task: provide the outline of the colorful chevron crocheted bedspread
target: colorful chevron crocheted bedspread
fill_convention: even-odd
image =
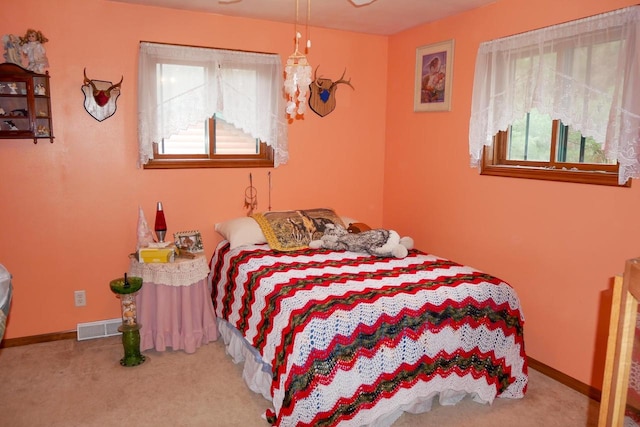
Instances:
[[[491,403],[495,397],[519,398],[524,396],[528,380],[523,335],[524,320],[517,295],[511,286],[498,278],[442,258],[413,249],[406,258],[379,258],[359,253],[318,249],[304,249],[292,252],[275,252],[266,245],[246,246],[230,250],[228,242],[222,241],[211,259],[212,297],[217,316],[230,322],[258,352],[272,372],[273,426],[304,426],[369,425],[393,412],[439,395],[454,394],[472,395],[478,402]]]

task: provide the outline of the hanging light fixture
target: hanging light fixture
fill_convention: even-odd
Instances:
[[[307,97],[312,79],[312,69],[304,53],[299,51],[299,40],[302,36],[297,30],[299,7],[299,0],[296,0],[295,35],[295,50],[293,54],[289,56],[285,68],[285,80],[284,87],[287,98],[286,112],[292,120],[298,115],[303,115],[306,111]],[[310,6],[311,0],[307,0],[307,43],[306,45],[307,51],[310,47],[310,40],[308,36],[308,28],[310,13]]]

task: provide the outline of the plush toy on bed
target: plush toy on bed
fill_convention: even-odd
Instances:
[[[407,256],[408,250],[413,248],[413,240],[409,237],[400,237],[396,231],[383,229],[374,229],[365,231],[358,233],[350,233],[340,225],[332,224],[326,224],[324,233],[320,240],[314,240],[309,243],[309,248],[326,248],[336,250],[346,250],[356,252],[368,253],[374,256],[403,258]]]

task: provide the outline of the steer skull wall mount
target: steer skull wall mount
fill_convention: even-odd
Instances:
[[[81,89],[85,96],[84,107],[87,112],[98,121],[102,121],[112,116],[115,112],[117,107],[116,102],[120,94],[120,88],[123,81],[123,76],[118,83],[114,84],[110,81],[94,80],[88,78],[86,72],[86,67],[84,70],[84,83]]]
[[[337,88],[337,85],[343,83],[348,85],[353,89],[355,89],[351,83],[350,84],[351,79],[345,81],[346,68],[339,80],[333,81],[329,79],[316,77],[319,65],[314,72],[314,79],[310,86],[310,91],[309,106],[313,111],[322,117],[326,116],[334,110],[336,106],[335,92]]]

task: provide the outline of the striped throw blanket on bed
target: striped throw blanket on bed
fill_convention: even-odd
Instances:
[[[497,278],[463,265],[415,250],[403,259],[374,257],[354,252],[305,249],[287,253],[271,251],[267,245],[248,246],[229,250],[229,245],[222,241],[212,259],[212,295],[217,316],[230,322],[259,353],[272,370],[273,424],[279,426],[362,426],[396,418],[405,410],[412,410],[436,396],[444,403],[454,403],[470,393],[476,401],[490,403],[496,397],[521,398],[527,390],[527,369],[523,337],[523,318],[518,297],[511,286]]]

